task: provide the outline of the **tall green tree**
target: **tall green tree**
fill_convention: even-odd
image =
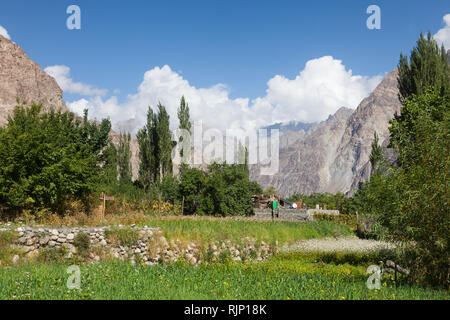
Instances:
[[[449,94],[449,87],[450,71],[448,61],[448,57],[446,52],[444,46],[439,47],[437,43],[433,38],[429,32],[426,38],[421,34],[416,46],[412,50],[409,59],[401,53],[398,68],[399,73],[398,78],[399,97],[402,102],[408,97],[413,94],[424,94],[426,89],[433,88],[440,94]]]
[[[170,130],[170,118],[167,112],[165,107],[160,103],[158,105],[158,111],[156,127],[157,135],[157,158],[159,161],[159,177],[158,182],[161,182],[164,177],[172,174],[172,150],[174,146],[174,143],[172,138],[172,134]]]
[[[183,95],[180,102],[180,106],[177,113],[178,114],[179,124],[179,128],[187,130],[191,133],[191,129],[192,125],[190,119],[190,113],[188,104],[185,100],[184,96]]]
[[[186,141],[186,145],[190,146],[191,145],[191,141],[190,137],[191,133],[191,129],[192,125],[190,119],[190,113],[188,104],[185,100],[184,96],[183,95],[180,102],[180,106],[177,113],[178,114],[179,124],[179,128],[182,129],[187,130],[189,134],[188,138],[187,136],[188,141]],[[182,135],[179,139],[178,143],[181,145],[183,142],[184,137]],[[180,152],[180,156],[183,157],[183,149],[181,148]]]
[[[172,134],[170,130],[170,117],[163,105],[159,103],[157,113],[153,112],[151,107],[148,108],[146,125],[138,131],[137,138],[139,145],[139,151],[140,163],[139,174],[140,180],[146,190],[153,184],[160,184],[165,176],[172,174],[172,149],[174,146],[172,139]]]
[[[130,148],[131,137],[130,133],[120,133],[119,139],[119,143],[117,153],[117,162],[119,182],[125,182],[127,183],[132,181],[131,156],[131,146]]]
[[[374,173],[377,167],[377,166],[382,159],[383,157],[383,151],[382,147],[379,144],[379,140],[378,136],[376,132],[374,132],[374,138],[371,145],[371,153],[369,157],[369,158],[371,165],[371,173]]]
[[[157,144],[158,142],[157,129],[156,131],[157,123],[157,117],[150,106],[148,108],[146,125],[137,132],[137,137],[139,148],[139,156],[140,160],[139,171],[139,179],[143,186],[146,190],[156,181],[159,170],[158,148]]]

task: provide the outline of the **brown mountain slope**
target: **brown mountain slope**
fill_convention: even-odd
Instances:
[[[5,124],[9,115],[17,104],[17,99],[30,105],[33,103],[41,103],[44,107],[44,111],[52,107],[66,111],[68,110],[62,98],[62,91],[54,79],[42,70],[40,66],[27,57],[24,51],[17,45],[4,37],[0,36],[0,126]]]

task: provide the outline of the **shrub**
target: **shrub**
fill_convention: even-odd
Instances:
[[[73,243],[73,244],[77,249],[79,254],[83,256],[84,256],[89,252],[90,246],[90,239],[89,235],[84,232],[79,232],[75,237]]]
[[[62,263],[65,261],[65,257],[67,253],[67,249],[65,247],[61,247],[59,248],[47,248],[40,250],[37,259],[38,262],[46,264],[53,264]]]
[[[314,220],[317,221],[327,221],[335,223],[342,224],[348,226],[353,229],[356,229],[357,219],[356,215],[343,214],[337,215],[333,215],[322,213],[315,213],[314,216]]]
[[[105,236],[107,240],[114,244],[119,244],[123,246],[128,246],[128,247],[132,246],[136,244],[139,238],[139,233],[137,230],[130,228],[112,228],[105,231]]]

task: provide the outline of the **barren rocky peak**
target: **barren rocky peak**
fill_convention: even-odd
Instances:
[[[0,126],[6,123],[8,115],[12,112],[18,101],[30,105],[35,103],[44,105],[44,111],[52,107],[56,109],[68,110],[62,98],[62,91],[54,79],[42,70],[40,66],[27,57],[26,53],[17,45],[4,37],[0,36]]]

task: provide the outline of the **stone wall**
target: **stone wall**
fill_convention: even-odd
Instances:
[[[182,241],[175,239],[167,240],[159,228],[142,227],[101,227],[93,228],[85,227],[69,228],[33,227],[7,227],[0,227],[0,232],[9,231],[15,232],[16,238],[11,245],[19,249],[22,254],[14,256],[13,262],[16,263],[20,260],[32,259],[38,257],[44,250],[61,249],[67,259],[81,257],[81,253],[76,241],[77,236],[81,231],[88,236],[90,241],[89,250],[82,258],[89,261],[98,261],[106,259],[114,259],[129,260],[133,263],[140,262],[150,266],[162,263],[172,263],[183,260],[192,265],[198,265],[203,262],[248,261],[263,261],[278,250],[278,243],[271,245],[264,242],[249,238],[242,238],[239,243],[234,243],[229,240],[217,241],[201,246],[197,243]],[[113,232],[121,229],[132,230],[138,237],[130,244],[125,244],[110,236]]]
[[[308,209],[289,209],[279,208],[279,217],[274,219],[282,220],[295,221],[314,221],[314,213],[334,215],[339,215],[339,211],[337,210]],[[272,209],[254,209],[255,217],[262,219],[272,219]]]

